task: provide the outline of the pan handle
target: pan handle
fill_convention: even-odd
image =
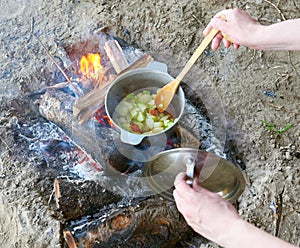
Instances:
[[[141,143],[145,136],[137,134],[132,133],[122,130],[121,131],[120,140],[124,143],[132,145],[137,145]]]
[[[154,61],[150,63],[149,63],[146,68],[152,70],[158,71],[166,73],[168,73],[167,66],[166,64],[155,61]]]

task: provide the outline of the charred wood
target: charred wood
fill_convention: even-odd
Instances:
[[[85,125],[79,125],[77,119],[73,117],[72,109],[75,99],[76,98],[69,94],[59,90],[51,89],[52,90],[47,90],[45,94],[41,96],[39,107],[39,111],[41,115],[49,121],[53,122],[63,130],[81,150],[87,151],[89,155],[90,154],[92,158],[97,160],[98,163],[103,164],[103,160],[101,158],[98,154],[99,150],[95,145],[95,141],[96,137],[93,132],[93,123],[88,123]],[[98,141],[99,144],[102,140]]]
[[[72,112],[72,107],[74,103],[75,99],[73,96],[60,90],[51,89],[46,91],[44,95],[41,96],[41,98],[39,106],[39,110],[42,116],[46,118],[48,120],[53,122],[59,126],[62,127],[67,127],[67,128],[72,126],[72,121],[73,117]]]
[[[54,183],[55,197],[58,210],[61,214],[64,221],[77,219],[83,216],[90,215],[99,211],[103,207],[112,203],[116,203],[121,200],[121,196],[113,193],[105,189],[95,182],[93,181],[81,181],[69,180],[61,178],[57,178]]]
[[[137,247],[178,247],[177,243],[191,235],[192,231],[178,211],[174,203],[166,201],[160,198],[151,198],[130,206],[109,209],[105,209],[105,213],[101,212],[89,219],[83,219],[70,223],[69,227],[64,231],[71,233],[75,242],[77,247]]]

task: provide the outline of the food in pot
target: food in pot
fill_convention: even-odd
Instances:
[[[117,106],[115,110],[114,119],[119,126],[128,131],[133,133],[144,134],[148,135],[158,133],[168,128],[174,124],[174,117],[169,113],[165,111],[161,113],[157,110],[154,100],[156,95],[147,90],[143,90],[143,91],[136,94],[132,93],[128,94]]]

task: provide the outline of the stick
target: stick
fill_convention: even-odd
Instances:
[[[278,204],[277,208],[276,217],[278,218],[275,218],[276,222],[275,232],[274,234],[277,238],[279,231],[279,230],[282,218],[283,206],[283,193],[284,195],[285,186],[283,186],[283,188],[281,192],[282,193],[279,193],[277,201],[277,206]]]
[[[55,197],[57,207],[58,209],[60,205],[59,204],[59,198],[61,198],[61,195],[59,183],[58,179],[55,179],[54,183],[54,187]]]
[[[4,139],[0,136],[1,143],[2,141],[10,152],[14,152],[12,150]]]
[[[118,75],[122,70],[123,70],[129,66],[129,65],[122,50],[122,49],[119,44],[116,40],[110,40],[105,43],[104,48],[114,68]]]
[[[55,192],[55,190],[53,189],[50,195],[48,202],[48,207],[50,205],[52,198]]]
[[[77,248],[76,242],[75,241],[70,231],[64,231],[63,234],[65,241],[66,241],[69,248]]]
[[[32,17],[31,33],[33,37],[37,38],[36,39],[39,43],[44,49],[48,56],[51,60],[57,67],[61,72],[68,82],[74,89],[78,95],[82,95],[82,93],[78,91],[78,90],[61,67],[57,62],[50,52],[48,51],[46,47],[42,42],[38,36],[34,34],[33,30],[34,26],[34,18]]]

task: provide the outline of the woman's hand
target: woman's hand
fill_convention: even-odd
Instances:
[[[253,38],[253,34],[257,32],[262,26],[261,24],[254,19],[246,12],[237,8],[235,9],[224,10],[216,14],[214,18],[212,18],[210,22],[203,32],[204,35],[206,36],[212,28],[216,28],[220,31],[212,41],[212,49],[217,50],[222,40],[227,49],[232,44],[234,48],[238,48],[240,45],[252,47]],[[226,20],[222,19],[221,16],[225,16]],[[227,39],[224,38],[224,34],[226,34]]]
[[[255,49],[268,50],[287,50],[300,51],[300,18],[277,22],[273,24],[265,26],[261,24],[250,16],[247,12],[236,8],[234,9],[224,10],[215,15],[203,32],[205,37],[213,27],[220,31],[212,41],[212,49],[217,50],[222,40],[226,48],[229,48],[232,44],[234,48],[238,48],[241,45]],[[222,16],[225,16],[226,20],[223,20]]]
[[[243,220],[238,214],[236,210],[232,205],[217,194],[209,191],[200,186],[198,180],[193,181],[192,189],[186,182],[186,175],[184,172],[177,175],[174,184],[176,188],[173,193],[176,204],[178,209],[182,214],[187,222],[196,232],[223,247],[238,248],[242,247],[245,248],[265,248],[267,247],[294,248],[296,247],[266,232]]]
[[[175,189],[173,193],[178,209],[182,214],[187,222],[196,232],[209,239],[220,244],[224,244],[225,237],[229,231],[233,223],[241,219],[236,210],[232,205],[217,194],[209,191],[200,186],[198,180],[194,180],[192,189],[185,181],[186,177],[186,173],[181,173],[177,175],[174,183]]]

